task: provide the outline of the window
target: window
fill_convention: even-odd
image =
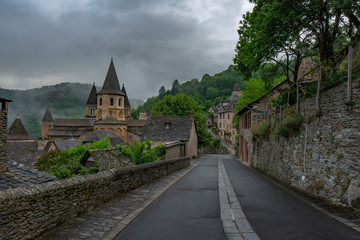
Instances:
[[[95,109],[91,109],[91,115],[95,115],[96,111]]]
[[[114,104],[114,99],[112,98],[110,98],[110,105],[113,106]]]
[[[99,105],[102,106],[102,98],[100,98],[99,101]]]
[[[114,116],[113,115],[112,111],[109,112],[110,117]]]
[[[123,99],[119,98],[119,99],[118,103],[119,101],[118,105],[121,106],[122,101],[121,100]]]

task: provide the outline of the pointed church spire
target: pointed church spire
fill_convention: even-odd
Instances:
[[[52,114],[51,113],[49,109],[50,108],[47,108],[43,118],[42,121],[43,122],[53,122]]]
[[[111,60],[107,74],[102,88],[100,92],[97,94],[111,94],[124,95],[124,94],[120,89],[120,87],[117,75],[115,69],[112,57]]]
[[[130,103],[125,89],[124,84],[122,86],[122,90],[121,90],[125,95],[124,104],[125,108],[126,106],[130,107]]]
[[[97,103],[97,98],[96,96],[97,92],[96,87],[94,82],[89,96],[87,101],[86,105],[96,105]]]

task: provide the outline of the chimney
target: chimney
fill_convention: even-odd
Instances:
[[[6,172],[7,170],[7,166],[6,162],[7,158],[7,152],[6,154],[7,149],[6,145],[7,139],[7,118],[8,106],[8,102],[11,102],[11,100],[0,98],[0,173]]]

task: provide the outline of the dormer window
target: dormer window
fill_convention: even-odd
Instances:
[[[110,106],[113,106],[114,104],[114,99],[112,98],[110,98]]]
[[[171,124],[171,123],[172,122],[168,121],[166,122],[165,123],[165,129],[169,129]]]

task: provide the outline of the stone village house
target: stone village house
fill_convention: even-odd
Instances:
[[[232,95],[224,101],[209,109],[209,112],[212,112],[214,115],[214,122],[219,130],[219,136],[220,138],[229,142],[233,145],[235,144],[235,135],[237,134],[237,130],[233,127],[233,123],[232,121],[234,116],[233,112],[240,96],[241,96],[241,90],[239,85],[235,84],[233,88]]]
[[[254,142],[252,134],[250,130],[252,126],[257,124],[262,121],[271,114],[271,110],[272,108],[270,100],[275,97],[279,96],[283,92],[289,89],[290,85],[289,80],[285,80],[276,86],[266,94],[260,97],[254,101],[250,103],[244,107],[235,114],[239,116],[239,156],[241,161],[247,163],[249,162],[250,154],[254,153]]]

